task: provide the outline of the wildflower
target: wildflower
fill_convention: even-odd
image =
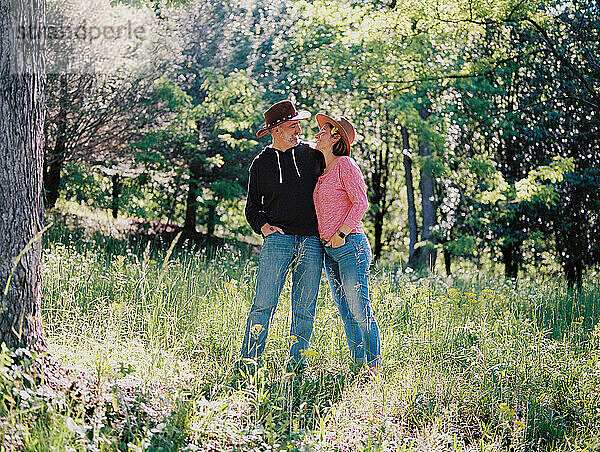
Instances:
[[[506,403],[500,403],[499,405],[500,411],[510,417],[513,417],[515,413],[515,411],[509,407]]]
[[[584,317],[580,317],[576,319],[573,319],[572,321],[572,325],[576,327],[582,325],[584,320]]]
[[[298,340],[297,336],[293,335],[291,335],[289,336],[290,346],[297,343],[298,341]]]
[[[521,429],[523,429],[527,426],[526,425],[523,421],[519,420],[516,420],[515,423],[515,425]]]
[[[317,352],[315,350],[309,349],[303,349],[299,351],[301,355],[303,357],[309,358],[307,357],[315,357],[317,356]]]
[[[261,334],[264,329],[263,325],[261,324],[255,324],[250,328],[250,332],[252,336],[257,337]]]

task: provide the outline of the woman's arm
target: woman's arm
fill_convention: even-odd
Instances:
[[[362,173],[354,160],[349,157],[342,157],[338,165],[340,174],[340,179],[343,187],[352,205],[343,223],[342,232],[348,233],[359,225],[368,208],[367,188]]]
[[[351,203],[351,207],[342,225],[325,246],[331,246],[334,248],[344,245],[346,236],[360,224],[365,213],[368,208],[367,189],[361,171],[353,160],[348,157],[342,157],[338,164],[340,179],[343,187]]]

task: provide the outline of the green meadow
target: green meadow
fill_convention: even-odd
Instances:
[[[600,285],[595,274],[586,279],[581,289],[570,290],[561,279],[537,276],[511,282],[482,272],[464,272],[452,278],[418,276],[395,268],[374,267],[370,286],[374,310],[382,332],[384,366],[376,378],[350,365],[341,322],[323,277],[314,332],[308,356],[310,366],[302,376],[286,374],[284,366],[289,340],[290,288],[287,284],[270,330],[265,365],[256,375],[243,377],[234,372],[257,269],[257,258],[230,244],[211,253],[181,247],[131,244],[99,234],[78,233],[55,227],[46,238],[43,262],[43,316],[51,354],[58,365],[58,386],[36,377],[37,364],[48,359],[5,349],[1,352],[0,403],[2,450],[98,450],[102,451],[169,450],[422,450],[598,450],[600,446],[600,326]]]

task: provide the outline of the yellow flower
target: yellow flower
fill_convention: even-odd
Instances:
[[[251,336],[258,337],[264,329],[263,325],[259,324],[254,324],[250,329]]]
[[[576,319],[573,319],[572,321],[572,325],[575,326],[579,326],[583,324],[584,318],[585,317],[580,317]]]
[[[309,349],[302,349],[304,350],[300,350],[300,352],[301,356],[306,357],[313,357],[317,356],[317,352],[315,350]]]
[[[501,412],[509,416],[509,417],[513,417],[515,413],[515,411],[509,407],[506,403],[500,403],[499,406]]]
[[[519,420],[516,420],[515,423],[515,425],[521,429],[523,429],[527,426],[526,425],[523,421]]]
[[[460,292],[457,289],[453,288],[449,288],[451,289],[448,289],[448,294],[450,298],[456,299],[460,296]]]

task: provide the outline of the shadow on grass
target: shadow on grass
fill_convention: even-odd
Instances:
[[[214,258],[218,253],[222,251],[235,253],[241,259],[252,259],[259,251],[256,245],[238,240],[206,235],[198,232],[185,231],[179,226],[160,222],[135,219],[114,220],[106,218],[93,218],[55,211],[49,211],[48,216],[52,226],[44,236],[43,244],[45,248],[51,243],[59,243],[73,247],[79,251],[94,249],[102,249],[106,254],[109,261],[114,255],[125,255],[129,254],[140,255],[145,252],[149,252],[151,257],[160,258],[169,247],[178,234],[182,233],[177,243],[175,253],[179,251],[199,253],[210,259]]]
[[[279,374],[269,377],[265,368],[261,368],[253,376],[239,380],[232,385],[223,388],[221,396],[231,396],[235,393],[243,393],[252,406],[251,428],[258,426],[264,431],[260,436],[270,444],[278,444],[282,447],[292,447],[303,441],[305,435],[322,429],[327,416],[348,390],[357,384],[361,384],[366,382],[364,373],[320,369],[302,374]]]

